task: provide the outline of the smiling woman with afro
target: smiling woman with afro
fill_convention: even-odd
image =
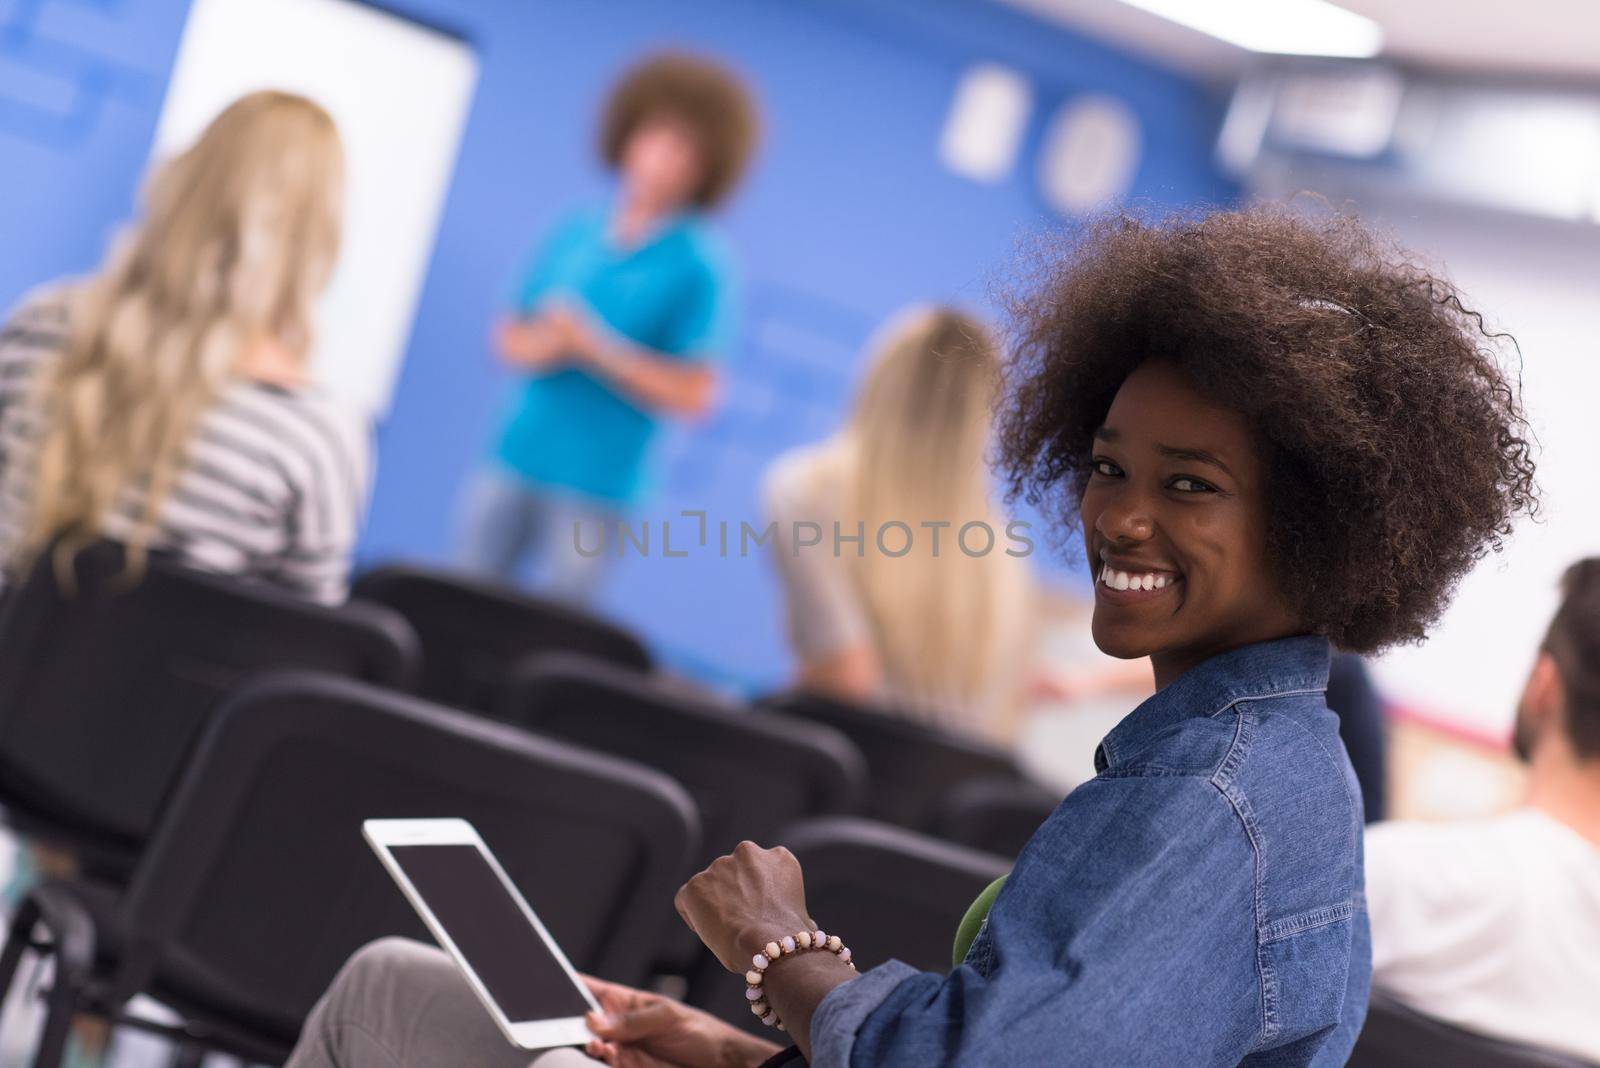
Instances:
[[[1123,380],[1146,361],[1171,362],[1207,398],[1246,417],[1264,457],[1268,563],[1306,628],[1355,653],[1422,639],[1471,565],[1510,533],[1515,516],[1537,507],[1531,449],[1514,382],[1501,368],[1509,338],[1488,332],[1451,284],[1344,216],[1310,221],[1277,207],[1146,222],[1126,215],[1100,222],[1046,271],[1038,287],[1017,303],[1019,340],[1001,430],[1001,457],[1016,492],[1055,509],[1071,529],[1091,474],[1092,440]]]

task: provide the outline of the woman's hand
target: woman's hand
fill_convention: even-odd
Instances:
[[[554,326],[541,317],[533,319],[508,319],[497,324],[494,334],[495,348],[506,362],[514,366],[534,370],[546,370],[564,355],[564,338]]]
[[[705,1013],[668,998],[585,976],[584,981],[602,1007],[602,1013],[588,1016],[589,1027],[598,1037],[585,1048],[588,1055],[618,1068],[754,1068],[777,1052],[779,1047],[748,1034]]]
[[[720,858],[681,887],[674,902],[683,919],[728,970],[741,974],[750,969],[752,956],[769,942],[797,932],[816,929],[806,910],[802,872],[793,854],[783,847],[767,850],[745,840],[730,854]]]
[[[583,309],[566,303],[555,303],[544,312],[540,321],[548,327],[559,341],[562,350],[579,360],[597,359],[602,354],[605,336]]]

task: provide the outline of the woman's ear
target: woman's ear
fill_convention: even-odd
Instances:
[[[1530,759],[1540,740],[1560,723],[1565,696],[1565,688],[1560,671],[1552,655],[1547,650],[1541,650],[1530,673],[1517,707],[1513,744],[1519,756],[1525,760]]]

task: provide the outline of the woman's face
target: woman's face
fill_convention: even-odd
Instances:
[[[623,149],[621,168],[624,182],[633,198],[661,210],[677,209],[687,204],[701,181],[703,164],[699,145],[687,124],[672,117],[663,116],[645,122],[630,136]]]
[[[1151,657],[1159,687],[1210,656],[1243,645],[1300,631],[1269,571],[1266,555],[1266,514],[1261,461],[1247,422],[1239,414],[1208,401],[1189,385],[1175,364],[1154,362],[1141,365],[1121,386],[1093,443],[1093,468],[1081,505],[1082,530],[1096,587],[1092,634],[1101,651],[1120,658]]]

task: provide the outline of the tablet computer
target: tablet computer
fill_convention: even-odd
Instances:
[[[500,1029],[514,1045],[529,1050],[583,1044],[592,1038],[583,1014],[599,1010],[596,1001],[470,823],[457,819],[367,820],[362,833],[441,946],[453,959]]]

